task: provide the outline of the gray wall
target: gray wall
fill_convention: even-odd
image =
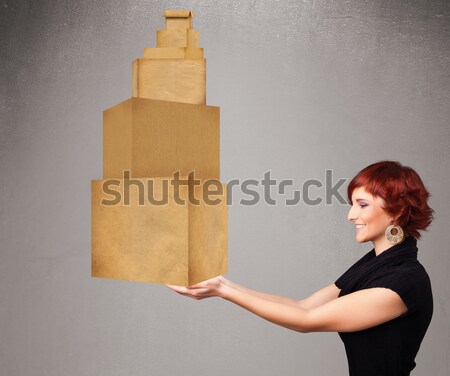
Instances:
[[[348,369],[343,345],[336,333],[296,333],[270,323],[218,297],[194,302],[160,285],[90,278],[90,180],[102,177],[102,110],[131,97],[131,61],[143,55],[143,48],[155,46],[155,30],[163,28],[164,9],[191,9],[197,13],[193,23],[200,32],[207,59],[207,103],[221,107],[221,176],[224,183],[232,179],[261,178],[268,169],[276,179],[293,179],[297,187],[311,177],[324,182],[325,170],[333,169],[333,179],[351,178],[364,166],[382,159],[394,159],[416,168],[432,195],[430,204],[436,211],[436,220],[419,242],[419,258],[432,279],[435,302],[434,317],[416,360],[414,375],[449,375],[450,263],[448,233],[450,214],[448,191],[450,164],[449,151],[449,108],[450,10],[448,1],[361,1],[331,2],[323,0],[264,2],[94,1],[1,1],[1,46],[0,209],[0,375],[246,375],[258,371],[258,375],[345,375]],[[334,200],[332,204],[287,206],[283,204],[247,206],[235,204],[229,208],[229,279],[258,290],[300,299],[332,282],[372,246],[355,242],[354,226],[346,220],[349,207]]]

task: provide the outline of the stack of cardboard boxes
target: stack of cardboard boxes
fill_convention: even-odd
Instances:
[[[104,111],[103,116],[103,180],[92,180],[92,277],[188,286],[225,273],[228,268],[228,213],[226,184],[220,182],[220,107],[206,105],[206,65],[197,30],[192,29],[192,11],[165,11],[166,29],[157,31],[157,47],[144,49],[144,58],[136,59],[132,65],[132,98]]]

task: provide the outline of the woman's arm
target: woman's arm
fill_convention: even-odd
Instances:
[[[289,304],[303,308],[310,309],[318,307],[334,299],[338,298],[340,290],[334,283],[320,289],[312,294],[306,298],[301,300],[297,300],[285,297],[252,290],[234,282],[227,279],[220,275],[219,279],[225,284],[229,286],[243,291],[255,296],[271,301]]]
[[[316,308],[308,309],[266,300],[230,286],[224,285],[218,290],[219,296],[234,303],[251,312],[273,323],[302,333],[315,332],[352,332],[367,329],[391,320],[407,312],[407,308],[403,301],[397,293],[387,288],[371,288],[358,291],[333,300]]]
[[[244,292],[253,296],[261,298],[270,301],[275,302],[282,303],[298,307],[302,306],[302,301],[276,295],[257,291],[247,288],[239,284],[234,282],[227,279],[220,275],[219,279],[226,285],[230,287]]]
[[[267,300],[249,289],[243,290],[238,288],[231,283],[226,284],[223,279],[217,277],[189,287],[166,285],[171,289],[182,295],[198,300],[210,297],[220,297],[232,302],[270,322],[303,333],[329,331],[338,332],[356,331],[366,329],[396,318],[407,311],[407,307],[397,293],[387,288],[373,288],[361,290],[330,301],[316,308],[308,309],[280,300],[279,301]]]
[[[307,310],[300,307],[298,303],[294,304],[290,301],[286,302],[282,301],[287,298],[280,297],[268,300],[266,294],[256,292],[252,290],[248,289],[243,290],[236,287],[231,284],[222,284],[218,291],[219,296],[238,305],[247,310],[275,324],[300,332],[306,332]]]
[[[334,283],[320,289],[312,294],[306,298],[300,301],[300,307],[307,309],[311,309],[319,307],[335,299],[337,299],[341,290],[334,284]]]

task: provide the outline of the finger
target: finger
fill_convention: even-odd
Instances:
[[[169,288],[177,292],[186,292],[185,287],[181,286],[169,285],[165,285]]]
[[[198,296],[199,290],[197,289],[192,289],[192,290],[186,287],[182,286],[176,286],[168,285],[169,288],[182,295],[190,297]]]
[[[208,287],[208,283],[207,281],[203,281],[205,282],[201,282],[187,287],[190,289],[192,289],[203,288]]]
[[[176,293],[181,295],[187,297],[197,300],[201,299],[202,298],[198,296],[198,295],[190,293],[185,293],[177,291],[176,292]]]
[[[184,292],[179,289],[179,286],[175,286],[171,287],[168,286],[170,289],[174,291],[178,294],[189,297],[192,296],[188,293]]]
[[[171,288],[175,289],[178,291],[182,291],[187,293],[191,293],[200,289],[205,289],[205,286],[195,286],[197,287],[191,286],[186,287],[184,286],[171,286]]]

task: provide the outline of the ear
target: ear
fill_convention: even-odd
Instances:
[[[396,225],[398,220],[400,217],[402,213],[399,214],[391,217],[392,224]]]

